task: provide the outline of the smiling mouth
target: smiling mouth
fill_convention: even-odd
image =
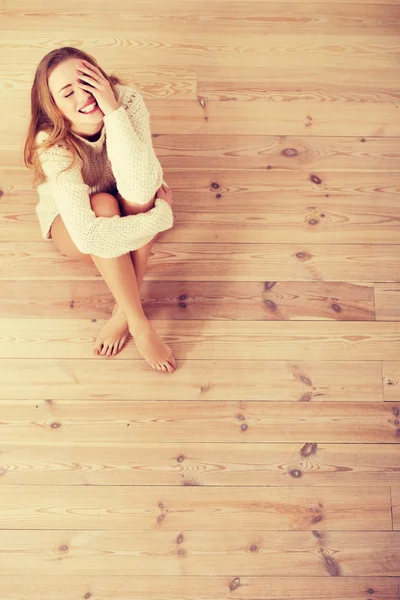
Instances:
[[[91,110],[87,110],[83,111],[82,109],[79,109],[78,113],[79,112],[83,114],[87,114],[94,111],[97,107],[98,109],[97,101],[96,103],[95,101],[90,104],[87,106],[92,106],[92,108]]]

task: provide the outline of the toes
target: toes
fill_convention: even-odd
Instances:
[[[94,349],[94,353],[97,355],[99,355],[102,349],[103,344],[102,343],[100,340],[96,340],[95,348]]]
[[[121,340],[118,346],[118,351],[120,351],[124,345],[128,338],[128,335],[125,335]]]
[[[107,357],[110,357],[112,353],[114,346],[111,344],[108,349],[107,353],[106,354]]]
[[[105,344],[104,343],[103,348],[100,353],[103,356],[105,356],[106,353],[108,348],[108,345]]]

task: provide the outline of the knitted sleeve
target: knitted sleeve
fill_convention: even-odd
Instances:
[[[128,203],[145,204],[153,197],[163,181],[163,170],[153,149],[150,126],[150,116],[141,94],[133,88],[126,86],[124,93],[120,100],[120,107],[103,117],[106,133],[107,153],[117,185],[118,191]]]
[[[43,169],[48,179],[59,212],[73,241],[81,252],[87,254],[93,254],[103,258],[114,258],[141,247],[147,243],[158,233],[173,227],[173,216],[172,209],[166,201],[159,198],[155,199],[155,206],[148,212],[136,215],[105,217],[97,217],[91,208],[88,185],[84,183],[82,175],[82,162],[79,157],[76,165],[67,171],[61,172],[72,163],[72,156],[63,144],[58,144],[38,155]]]

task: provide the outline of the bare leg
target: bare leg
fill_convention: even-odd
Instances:
[[[151,366],[160,371],[174,371],[176,367],[175,361],[170,348],[158,337],[144,313],[141,304],[136,276],[130,253],[128,252],[122,256],[110,259],[101,258],[95,255],[82,255],[85,260],[93,261],[106,282],[118,305],[113,316],[105,326],[110,325],[115,332],[116,327],[126,326],[125,317],[128,324],[129,332],[134,336],[137,348]],[[114,197],[108,193],[94,194],[95,198],[91,197],[92,207],[97,216],[112,216],[119,213],[119,207]],[[59,250],[69,256],[81,255],[73,244],[66,232],[61,220],[57,218],[52,229],[52,236]],[[147,258],[144,250],[140,256]],[[147,251],[148,256],[150,245],[146,245],[149,247]],[[143,278],[144,273],[139,277]]]

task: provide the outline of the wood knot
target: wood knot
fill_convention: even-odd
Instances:
[[[365,142],[366,141],[365,138],[361,138],[361,142]]]
[[[268,282],[264,282],[264,291],[266,291],[270,290],[275,286],[277,282],[275,281],[266,281]]]
[[[321,521],[322,520],[322,516],[320,514],[319,516],[313,517],[312,522],[312,523],[316,523]]]
[[[309,378],[304,375],[297,375],[296,377],[303,383],[308,386],[311,387],[313,386],[312,382]]]
[[[221,198],[221,194],[219,192],[217,195],[216,193],[216,198]]]
[[[220,187],[218,183],[214,182],[211,184],[212,188],[217,189]]]
[[[315,537],[320,538],[321,538],[321,535],[318,531],[314,530],[312,532]]]
[[[54,423],[51,423],[51,428],[56,429],[62,426],[61,425],[61,424],[56,422],[52,422]]]
[[[180,301],[184,301],[188,298],[187,297],[185,294],[181,294],[183,295],[180,295],[179,299]]]
[[[245,420],[245,416],[239,413],[236,416],[235,414],[235,418],[242,421]]]
[[[256,545],[254,545],[250,547],[250,552],[257,552],[258,550],[258,546]]]
[[[298,469],[293,469],[289,471],[289,473],[292,477],[296,478],[300,478],[302,476],[302,472]]]
[[[335,312],[339,313],[342,312],[342,309],[340,305],[336,304],[332,304],[332,308]]]
[[[183,302],[180,302],[180,307],[182,308],[186,308],[187,306],[187,304]]]
[[[68,546],[64,545],[60,547],[59,550],[65,553],[68,552]]]
[[[244,431],[246,431],[248,429],[248,425],[246,424],[242,424],[241,426],[241,430]]]
[[[4,192],[1,190],[0,191],[0,198],[2,196]]]
[[[158,505],[158,506],[160,509],[164,509],[164,507],[163,503],[160,502]]]
[[[266,307],[272,312],[274,312],[277,310],[277,306],[276,303],[271,300],[267,299],[263,299],[263,302]]]
[[[296,256],[299,260],[303,260],[305,261],[309,259],[310,257],[310,255],[306,252],[298,252],[297,254],[296,252]]]
[[[184,539],[184,538],[183,534],[179,534],[179,537],[178,535],[176,542],[178,543],[176,544],[180,544],[183,543]]]
[[[294,148],[285,148],[281,153],[282,156],[291,157],[297,156],[298,155],[298,151]]]
[[[181,455],[177,458],[177,462],[179,462],[179,463],[183,462],[185,457],[182,455]]]
[[[317,444],[315,443],[306,443],[300,451],[300,453],[303,457],[307,457],[311,455],[316,453],[317,448]]]
[[[91,592],[90,594],[89,592],[85,594],[84,598],[87,600],[91,598],[92,597]]]
[[[319,224],[319,220],[318,220],[314,218],[312,219],[311,219],[307,222],[311,225],[315,225]]]
[[[399,416],[399,409],[396,407],[392,407],[392,411],[395,416]]]
[[[310,176],[310,180],[314,183],[315,183],[319,185],[321,184],[321,179],[316,175],[314,174]]]
[[[236,589],[240,586],[240,578],[236,578],[230,583],[229,587],[230,591],[234,591]]]

